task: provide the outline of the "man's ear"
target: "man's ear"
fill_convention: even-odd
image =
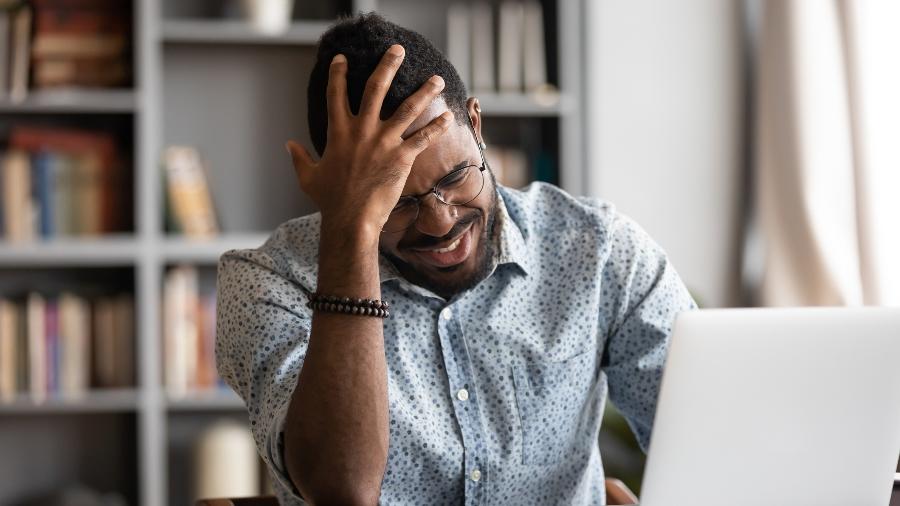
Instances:
[[[475,131],[478,142],[484,142],[481,129],[482,125],[481,116],[481,109],[479,101],[476,97],[469,97],[466,103],[467,112],[470,120]]]

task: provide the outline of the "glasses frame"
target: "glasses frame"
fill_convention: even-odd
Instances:
[[[428,191],[417,195],[407,195],[403,196],[398,200],[398,204],[405,199],[415,203],[416,207],[415,215],[407,226],[403,228],[395,230],[388,230],[382,229],[382,233],[398,233],[407,230],[415,224],[418,219],[422,202],[429,195],[433,194],[438,202],[448,206],[460,206],[468,204],[478,198],[483,191],[485,183],[484,171],[489,167],[484,152],[484,144],[478,142],[474,127],[471,122],[471,117],[469,121],[472,134],[479,151],[482,164],[480,166],[476,165],[469,165],[455,169],[441,177]],[[437,190],[442,184],[446,180],[462,171],[472,168],[477,167],[482,180],[481,187],[477,193],[472,198],[465,202],[459,203],[449,203],[442,199]]]

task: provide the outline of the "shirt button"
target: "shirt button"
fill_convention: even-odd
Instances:
[[[444,308],[441,312],[441,317],[445,320],[450,320],[452,317],[452,312],[450,308],[448,307],[449,308]]]
[[[457,398],[461,401],[466,401],[469,399],[469,395],[467,390],[465,389],[460,389],[457,393]]]
[[[481,474],[480,470],[476,469],[471,472],[470,477],[472,481],[477,482],[481,479]]]

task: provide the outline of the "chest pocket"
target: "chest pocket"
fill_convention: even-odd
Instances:
[[[523,464],[548,465],[560,461],[571,449],[577,441],[582,422],[582,411],[586,404],[594,375],[594,351],[587,351],[560,362],[543,362],[512,367],[516,399],[523,432]]]

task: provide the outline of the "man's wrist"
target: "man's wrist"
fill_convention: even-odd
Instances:
[[[382,228],[362,220],[330,220],[323,217],[320,232],[321,246],[333,246],[343,248],[351,248],[355,250],[375,248],[376,253]]]

